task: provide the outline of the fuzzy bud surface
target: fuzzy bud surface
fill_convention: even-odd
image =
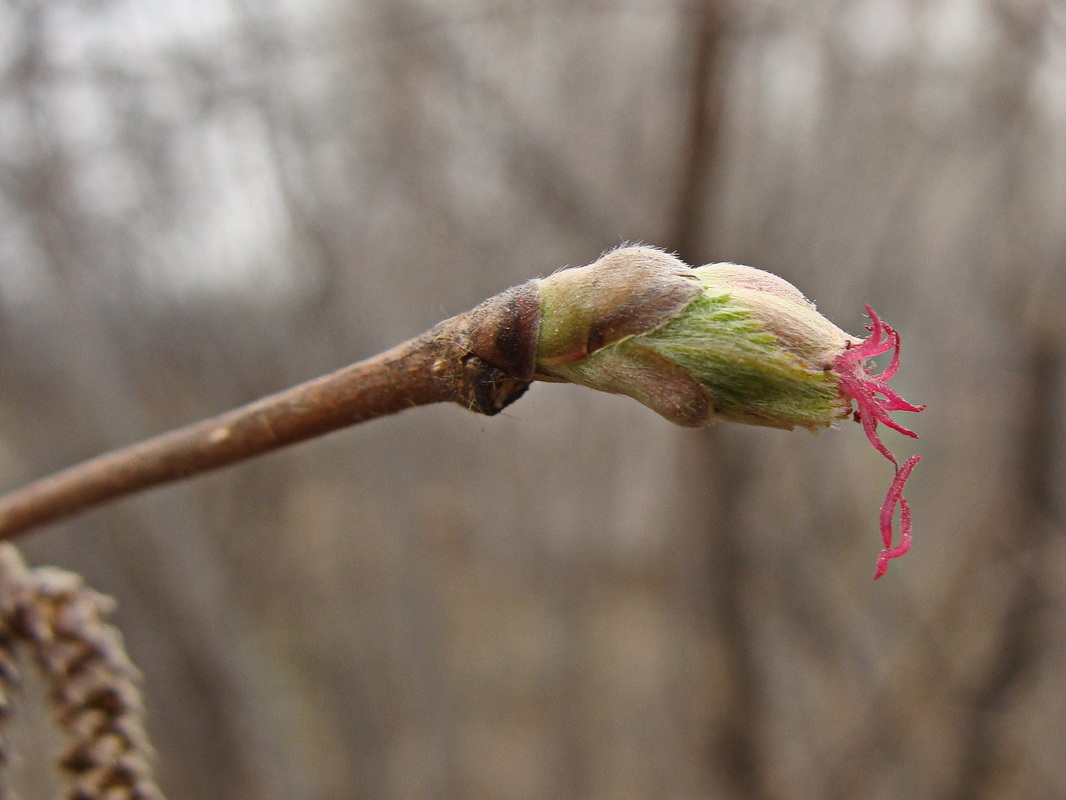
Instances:
[[[588,266],[562,270],[533,283],[540,299],[534,376],[540,380],[565,381],[632,397],[674,423],[689,427],[706,426],[719,419],[761,426],[817,430],[852,415],[861,423],[871,444],[894,465],[896,473],[880,513],[883,547],[875,577],[883,575],[889,560],[906,553],[911,541],[910,509],[902,494],[903,486],[920,457],[914,456],[901,465],[881,440],[876,428],[880,423],[908,436],[917,436],[889,417],[889,411],[921,411],[924,407],[908,403],[887,383],[899,366],[899,335],[867,306],[870,336],[865,340],[851,336],[820,314],[796,287],[773,273],[727,262],[690,268],[676,257],[654,248],[638,246],[615,249]],[[894,354],[889,368],[875,374],[869,360],[890,351]],[[894,545],[893,515],[900,508],[900,538]]]

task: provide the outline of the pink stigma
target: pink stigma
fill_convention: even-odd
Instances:
[[[912,539],[910,508],[903,494],[904,485],[921,456],[912,456],[902,466],[881,439],[877,429],[878,423],[916,439],[918,435],[889,417],[891,411],[921,412],[925,407],[906,402],[888,383],[899,367],[901,341],[898,333],[886,323],[882,322],[870,306],[866,304],[865,309],[871,321],[867,328],[871,335],[856,345],[850,345],[833,363],[842,394],[855,402],[855,420],[860,422],[870,443],[895,466],[895,475],[881,507],[880,530],[884,548],[878,556],[874,579],[885,574],[889,560],[900,557],[908,551]],[[872,357],[891,351],[893,355],[889,366],[879,373],[874,373],[867,363]],[[893,519],[897,505],[900,509],[900,534],[898,544],[894,544]]]

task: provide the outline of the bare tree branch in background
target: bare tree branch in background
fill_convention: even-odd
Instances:
[[[681,177],[672,239],[682,257],[697,262],[705,259],[708,206],[715,187],[714,172],[719,163],[723,122],[723,109],[728,62],[726,48],[730,35],[730,24],[735,22],[736,16],[728,7],[729,0],[702,0],[692,10],[690,99],[687,135],[681,160]]]

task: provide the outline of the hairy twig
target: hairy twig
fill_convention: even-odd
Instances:
[[[15,646],[23,641],[29,645],[45,679],[56,722],[66,737],[59,764],[68,781],[70,800],[145,800],[162,797],[152,778],[151,760],[153,753],[143,726],[143,708],[138,683],[141,677],[125,652],[120,633],[104,619],[115,608],[113,600],[86,587],[78,575],[53,568],[28,569],[16,549],[8,543],[0,545],[0,656],[4,689],[18,682],[13,668]]]

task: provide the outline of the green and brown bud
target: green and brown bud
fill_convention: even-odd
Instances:
[[[610,252],[589,266],[564,270],[535,282],[540,298],[535,377],[543,380],[568,381],[600,390],[630,396],[672,421],[690,427],[708,425],[719,419],[788,429],[825,427],[850,412],[850,400],[842,395],[831,371],[833,362],[855,340],[817,312],[813,304],[788,282],[764,271],[733,264],[714,264],[692,269],[673,256],[650,247],[626,247]]]
[[[786,429],[800,427],[815,430],[854,413],[872,445],[893,464],[896,473],[881,508],[880,527],[884,545],[874,577],[883,575],[889,561],[906,553],[911,543],[910,510],[902,490],[920,456],[912,456],[901,465],[880,438],[879,423],[911,437],[917,435],[891,418],[890,411],[920,411],[924,408],[905,401],[888,383],[899,366],[900,336],[867,306],[869,338],[853,338],[828,320],[790,283],[766,271],[729,263],[690,268],[674,256],[650,247],[625,247],[610,252],[588,266],[562,270],[546,278],[525,283],[483,303],[471,315],[467,329],[473,355],[500,374],[522,384],[531,380],[565,381],[634,398],[674,423],[691,427],[707,426],[718,419]],[[491,377],[494,395],[509,401],[513,394],[507,383]],[[892,351],[892,363],[878,374],[871,359]],[[900,508],[900,540],[895,543],[893,515]]]

